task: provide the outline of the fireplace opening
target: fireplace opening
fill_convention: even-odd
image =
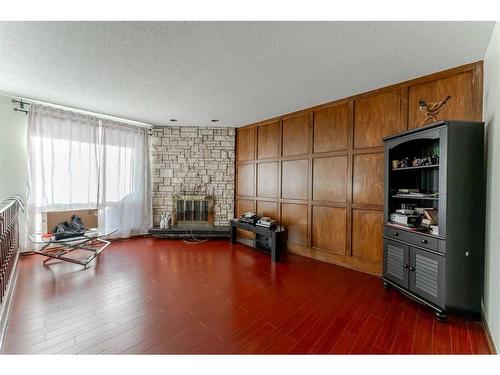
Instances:
[[[174,221],[177,225],[213,225],[214,217],[213,213],[214,205],[214,197],[205,195],[178,195],[173,197],[175,210]]]

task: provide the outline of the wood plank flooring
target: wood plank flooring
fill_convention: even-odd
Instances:
[[[19,276],[2,353],[128,354],[215,353],[285,353],[428,354],[486,354],[490,351],[482,324],[453,314],[445,325],[434,320],[432,312],[392,290],[386,291],[377,277],[291,254],[286,255],[284,262],[272,265],[269,257],[243,245],[215,240],[197,245],[187,245],[179,240],[162,240],[150,238],[137,238],[113,243],[88,269],[68,263],[52,263],[44,267],[40,256],[22,256]]]

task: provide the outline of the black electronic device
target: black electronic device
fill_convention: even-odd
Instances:
[[[241,216],[238,220],[243,223],[254,225],[258,224],[257,223],[261,218],[262,217],[253,212],[247,212],[242,215]]]
[[[391,214],[390,215],[390,222],[411,227],[418,227],[421,223],[421,219],[420,215],[409,214],[405,213],[400,213],[396,212]]]
[[[256,225],[259,226],[266,228],[272,229],[277,227],[277,221],[272,219],[268,217],[262,217],[257,221]]]

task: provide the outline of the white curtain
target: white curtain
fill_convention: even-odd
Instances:
[[[109,121],[90,116],[36,104],[31,104],[28,121],[28,181],[27,230],[29,234],[41,231],[41,212],[52,210],[97,208],[99,215],[98,221],[101,228],[120,230],[113,237],[128,237],[129,235],[146,233],[151,221],[149,151],[147,129]]]
[[[127,237],[131,235],[146,233],[150,225],[152,214],[151,210],[149,144],[147,129],[127,125],[107,120],[102,120],[102,172],[100,176],[98,221],[100,226],[107,228],[116,228],[120,231],[114,237]]]
[[[41,231],[41,212],[52,210],[96,208],[98,200],[99,148],[99,120],[94,117],[42,106],[33,103],[29,112],[28,125],[28,191],[27,214],[27,234]]]

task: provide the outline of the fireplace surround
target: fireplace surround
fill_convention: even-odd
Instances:
[[[153,225],[159,228],[161,215],[171,213],[174,225],[176,207],[174,203],[174,196],[181,195],[208,195],[213,196],[213,227],[228,227],[230,219],[234,217],[235,163],[235,128],[229,128],[157,126],[152,129],[151,146]]]

